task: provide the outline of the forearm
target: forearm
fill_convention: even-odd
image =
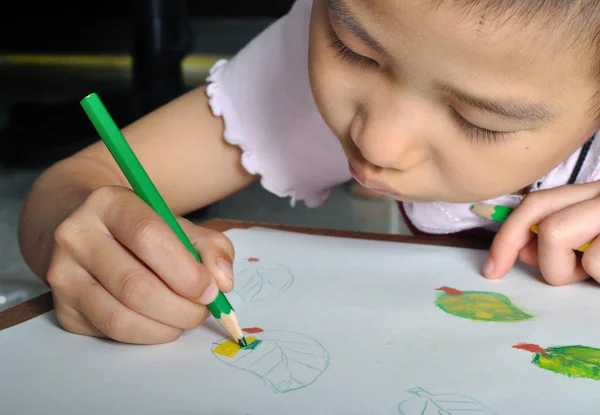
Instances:
[[[48,169],[38,178],[31,188],[23,207],[20,218],[18,235],[21,252],[26,262],[33,272],[45,281],[54,245],[54,233],[59,224],[81,205],[93,191],[103,186],[112,185],[124,185],[120,177],[116,175],[106,166],[96,160],[85,157],[76,157],[61,162]]]

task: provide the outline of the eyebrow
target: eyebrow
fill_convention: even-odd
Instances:
[[[344,0],[326,0],[328,8],[332,16],[341,24],[366,44],[370,48],[384,55],[387,54],[382,45],[371,36],[368,32],[354,17],[349,10]]]
[[[542,103],[529,102],[515,99],[511,99],[499,100],[470,94],[445,84],[438,84],[437,89],[451,95],[460,101],[470,106],[498,114],[502,117],[519,121],[540,122],[550,122],[555,116],[548,106]]]

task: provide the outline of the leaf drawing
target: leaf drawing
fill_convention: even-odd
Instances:
[[[304,388],[314,383],[328,367],[330,359],[328,351],[317,341],[303,334],[286,331],[264,331],[258,327],[247,330],[255,335],[247,338],[249,344],[247,348],[242,348],[230,339],[223,339],[213,344],[212,350],[215,357],[232,367],[251,373],[260,378],[277,393],[285,393]]]
[[[494,415],[493,411],[480,402],[472,398],[466,396],[454,394],[433,394],[419,387],[406,391],[415,396],[404,401],[398,405],[398,415],[466,415],[470,414],[477,415]]]
[[[521,343],[513,346],[513,348],[524,350],[534,353],[532,363],[543,369],[574,378],[587,378],[596,380],[600,380],[600,349],[596,348],[578,345],[542,348],[538,345],[526,343]]]
[[[513,303],[509,298],[502,294],[493,292],[469,291],[462,291],[447,287],[441,287],[436,290],[441,291],[438,295],[435,302],[436,306],[449,314],[459,317],[476,321],[513,322],[518,322],[531,319],[533,316],[525,312]]]
[[[290,270],[281,264],[261,261],[256,258],[248,258],[246,263],[239,269],[235,273],[235,288],[233,292],[238,294],[245,302],[253,302],[263,300],[280,294],[290,288],[294,281],[294,277]]]

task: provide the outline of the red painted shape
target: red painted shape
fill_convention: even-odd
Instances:
[[[254,257],[251,257],[246,260],[249,262],[259,262],[259,259]]]
[[[264,330],[260,328],[256,327],[251,327],[253,328],[247,328],[241,329],[245,332],[251,334],[257,333],[264,332]]]
[[[463,293],[462,291],[452,288],[445,286],[435,289],[438,291],[443,291],[448,294],[451,295],[462,295]]]
[[[513,346],[512,347],[516,349],[518,349],[525,350],[534,353],[546,354],[546,351],[538,345],[526,343],[520,343]]]

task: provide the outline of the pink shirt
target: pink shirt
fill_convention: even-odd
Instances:
[[[247,172],[261,175],[261,184],[267,190],[282,197],[289,197],[292,205],[300,200],[310,207],[317,207],[328,195],[331,188],[351,179],[346,158],[340,145],[321,117],[312,96],[308,75],[308,38],[312,0],[296,0],[289,13],[272,24],[229,61],[221,60],[215,64],[208,79],[209,102],[214,115],[223,117],[225,127],[226,142],[239,146],[243,150],[242,163]],[[481,227],[494,231],[498,229],[498,225],[475,215],[469,209],[470,204],[437,203],[403,203],[404,210],[413,227],[423,232],[435,234],[449,234]],[[580,149],[532,186],[531,192],[567,184],[581,153]],[[597,180],[600,175],[600,139],[594,139],[575,182],[584,183]],[[522,200],[522,196],[506,195],[485,202],[515,207]]]

